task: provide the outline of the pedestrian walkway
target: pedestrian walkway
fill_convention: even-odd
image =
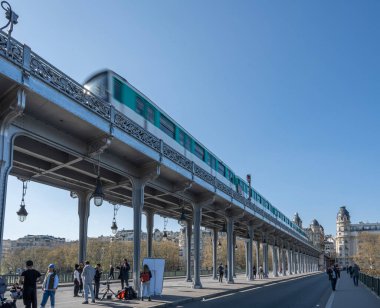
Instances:
[[[366,286],[359,282],[359,286],[354,286],[353,280],[346,272],[342,272],[340,278],[337,283],[336,291],[332,293],[330,298],[326,306],[326,308],[366,308],[380,308],[380,298],[370,291]]]
[[[173,307],[194,301],[222,296],[250,289],[254,287],[284,282],[293,279],[299,279],[306,276],[318,274],[321,272],[316,273],[302,274],[250,281],[247,281],[244,275],[237,275],[234,284],[219,283],[218,280],[213,280],[211,276],[202,277],[203,289],[193,289],[191,283],[185,281],[184,277],[178,278],[164,279],[164,286],[162,296],[153,296],[151,302],[135,300],[121,301],[116,299],[100,301],[89,305],[96,307],[139,307],[143,308],[148,307],[166,307],[171,306]],[[73,292],[71,287],[59,288],[56,295],[56,306],[62,308],[70,308],[83,307],[82,303],[83,298],[73,297]],[[111,283],[111,289],[116,290],[120,288],[120,283]],[[39,290],[38,295],[38,300],[40,304],[41,293]]]

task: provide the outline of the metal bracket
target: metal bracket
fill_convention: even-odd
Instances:
[[[91,157],[95,157],[95,156],[103,153],[111,144],[113,137],[112,135],[106,135],[92,141],[88,146],[88,155]]]

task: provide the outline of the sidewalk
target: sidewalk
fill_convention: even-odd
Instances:
[[[325,308],[355,308],[359,307],[366,308],[380,308],[380,298],[374,294],[364,285],[360,281],[358,287],[354,286],[353,281],[347,273],[342,271],[341,273],[341,277],[338,281],[336,291],[331,293],[332,294]]]
[[[148,307],[173,307],[194,301],[216,297],[241,291],[259,286],[277,283],[288,280],[296,279],[311,275],[319,274],[321,272],[306,274],[300,274],[288,276],[251,281],[247,281],[244,275],[238,275],[234,284],[219,283],[217,280],[213,280],[210,276],[201,278],[203,289],[193,289],[191,283],[185,282],[184,278],[164,279],[164,286],[162,296],[153,296],[151,302],[135,300],[121,301],[116,299],[100,301],[90,305],[94,307],[139,307],[143,308]],[[59,288],[56,297],[57,307],[66,308],[83,307],[82,302],[84,298],[72,298],[72,288]],[[111,288],[116,291],[120,284],[111,284]]]

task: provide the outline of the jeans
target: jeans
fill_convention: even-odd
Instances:
[[[146,281],[148,282],[141,282],[141,298],[146,297],[150,297],[150,281]]]
[[[80,284],[78,280],[76,278],[74,281],[74,296],[78,296],[79,290],[80,285],[78,284]]]
[[[334,292],[336,288],[337,278],[331,278],[332,291],[333,290]]]
[[[358,286],[358,279],[359,277],[354,275],[353,277],[353,281],[355,286]]]
[[[45,290],[43,294],[42,302],[41,303],[41,307],[45,307],[45,306],[47,302],[49,297],[50,297],[50,303],[51,307],[54,307],[55,305],[55,291],[53,290]]]
[[[92,285],[92,283],[86,283],[83,285],[84,291],[85,302],[86,301],[88,301],[88,296],[89,290],[90,290],[92,302],[93,301],[95,300],[94,291]]]

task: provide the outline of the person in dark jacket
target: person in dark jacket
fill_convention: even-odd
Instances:
[[[110,279],[114,279],[114,268],[112,264],[110,264],[109,277],[108,276],[109,281]]]
[[[353,281],[355,286],[358,286],[358,282],[360,269],[358,265],[357,266],[356,262],[352,268],[352,273]]]
[[[332,290],[334,291],[336,290],[336,286],[337,280],[339,276],[338,271],[339,273],[339,271],[336,266],[331,266],[333,267],[328,268],[327,273],[331,282]]]
[[[218,268],[219,278],[219,282],[223,282],[224,269],[222,264],[221,262]]]
[[[20,277],[20,285],[23,284],[23,301],[26,308],[37,308],[37,292],[36,294],[37,286],[37,281],[39,281],[41,276],[41,273],[34,269],[33,268],[33,261],[29,260],[26,263],[27,270],[23,271]]]
[[[257,270],[255,264],[253,267],[253,278],[256,279]]]
[[[98,294],[99,296],[100,281],[102,273],[101,263],[100,265],[99,262],[96,266],[95,270],[94,283],[94,289],[95,299],[99,299]]]
[[[120,267],[116,267],[120,270],[119,278],[121,281],[121,285],[122,289],[124,289],[124,285],[129,286],[128,279],[129,281],[129,276],[130,266],[126,258],[125,258],[123,263]]]

